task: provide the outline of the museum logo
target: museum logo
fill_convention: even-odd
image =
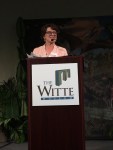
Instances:
[[[70,74],[70,69],[64,69],[62,70],[56,70],[55,73],[55,82],[56,86],[60,86],[61,85],[63,80],[66,81],[68,77],[69,79],[71,75]]]

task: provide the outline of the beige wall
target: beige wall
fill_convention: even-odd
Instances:
[[[79,17],[98,16],[113,15],[113,4],[112,0],[96,0],[92,2],[92,0],[78,0],[80,1],[72,0],[11,0],[9,1],[5,0],[1,2],[0,3],[0,82],[4,80],[6,80],[10,77],[15,76],[17,64],[18,62],[18,56],[17,52],[18,40],[16,34],[16,23],[17,19],[20,15],[23,19],[28,19],[49,18],[60,18]]]

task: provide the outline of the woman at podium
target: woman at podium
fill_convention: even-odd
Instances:
[[[57,36],[59,32],[59,31],[58,27],[54,24],[48,24],[44,25],[41,29],[41,35],[45,43],[43,43],[45,44],[39,47],[36,47],[33,51],[33,55],[37,57],[57,57],[66,56],[68,55],[67,50],[63,47],[56,45],[57,37]]]

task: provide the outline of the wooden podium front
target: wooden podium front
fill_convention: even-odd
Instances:
[[[81,57],[70,56],[67,56],[63,57],[59,57],[51,58],[53,57],[47,58],[31,58],[27,59],[27,66],[28,76],[27,74],[28,80],[28,137],[28,146],[29,150],[85,150],[85,146],[84,119],[84,110],[83,89],[83,58]],[[54,105],[48,106],[33,106],[32,100],[33,96],[32,81],[33,76],[32,75],[32,65],[47,65],[51,64],[55,65],[56,64],[60,65],[65,64],[63,65],[72,64],[77,62],[78,68],[78,73],[79,93],[79,104],[77,105],[60,105],[52,106]],[[40,74],[41,70],[39,70]],[[44,75],[47,76],[47,74]],[[48,74],[50,73],[49,71]],[[37,77],[38,79],[38,74]],[[38,101],[38,96],[37,99]]]

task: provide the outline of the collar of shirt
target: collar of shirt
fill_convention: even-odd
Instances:
[[[49,53],[48,57],[56,57],[58,55],[57,52],[58,47],[55,45],[54,46],[54,47],[50,54]],[[42,46],[44,46],[45,53],[46,55],[46,52],[45,45]]]

